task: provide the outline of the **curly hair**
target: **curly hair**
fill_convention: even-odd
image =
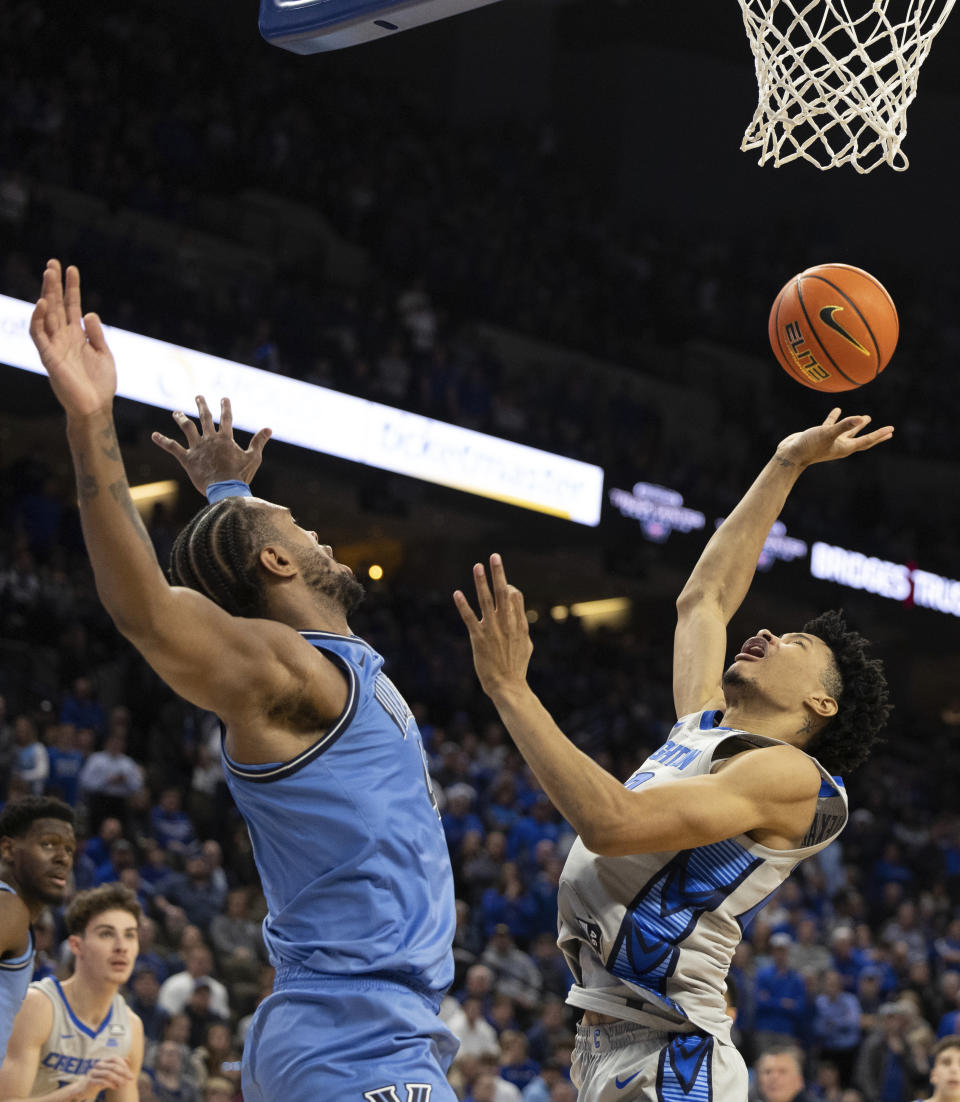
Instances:
[[[20,838],[27,834],[35,821],[47,818],[62,820],[71,826],[75,826],[75,814],[71,807],[59,799],[43,796],[28,796],[8,802],[0,815],[0,837]]]
[[[69,935],[83,935],[89,924],[93,919],[109,910],[122,910],[127,912],[139,923],[142,913],[135,892],[121,884],[110,882],[77,894],[66,910],[64,917],[65,927]]]
[[[884,668],[881,660],[868,657],[869,641],[857,632],[849,630],[842,610],[829,610],[804,624],[803,631],[822,640],[832,651],[833,664],[823,678],[824,687],[838,701],[838,713],[805,745],[804,750],[819,761],[831,774],[843,774],[864,762],[877,741],[891,711]]]

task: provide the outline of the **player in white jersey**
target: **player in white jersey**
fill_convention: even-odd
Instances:
[[[930,1056],[931,1062],[930,1081],[933,1092],[926,1102],[960,1102],[960,1036],[951,1035],[940,1039],[934,1047]]]
[[[847,822],[846,795],[838,775],[864,759],[888,715],[881,663],[867,657],[863,638],[847,630],[841,613],[825,613],[799,631],[778,635],[763,628],[744,643],[724,673],[727,625],[745,597],[767,536],[798,476],[809,464],[841,458],[890,438],[890,426],[859,436],[869,417],[845,418],[835,408],[821,425],[787,436],[744,497],[709,542],[680,597],[674,649],[674,695],[679,720],[666,743],[622,785],[567,740],[525,682],[531,647],[522,595],[506,581],[500,557],[491,556],[492,593],[482,564],[473,569],[482,618],[478,621],[462,592],[454,598],[470,634],[477,674],[511,735],[551,800],[578,833],[562,875],[559,896],[560,943],[576,980],[567,1002],[584,1010],[572,1066],[581,1102],[743,1102],[747,1094],[747,1068],[730,1042],[730,1021],[724,1009],[724,979],[743,929],[800,860],[829,844]]]
[[[65,917],[69,945],[75,957],[75,973],[62,983],[51,977],[32,985],[17,1017],[0,1074],[0,1100],[41,1099],[45,1102],[92,1102],[95,1098],[111,1102],[137,1102],[137,1081],[143,1058],[143,1028],[139,1017],[130,1010],[118,990],[128,981],[137,956],[140,909],[133,892],[119,884],[107,884],[78,894],[67,909]]]

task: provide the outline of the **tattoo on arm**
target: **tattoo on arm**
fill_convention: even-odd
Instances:
[[[85,472],[85,457],[82,453],[78,455],[77,464],[77,479],[78,499],[81,501],[89,501],[96,497],[99,491],[99,485],[95,476]]]
[[[101,450],[105,457],[113,461],[120,460],[120,454],[119,447],[114,426],[110,424],[100,432],[100,436],[104,443]]]
[[[109,484],[109,490],[114,499],[123,509],[145,547],[151,554],[155,555],[153,544],[130,494],[128,485],[124,478]]]
[[[778,464],[782,467],[790,467],[794,466],[794,462],[782,456],[776,456]]]

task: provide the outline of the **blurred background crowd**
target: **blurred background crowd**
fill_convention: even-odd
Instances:
[[[459,89],[459,109],[433,94],[428,76],[404,83],[350,59],[308,69],[219,23],[217,4],[174,18],[139,1],[63,12],[12,0],[0,12],[0,293],[32,300],[48,254],[81,266],[86,304],[114,325],[603,465],[611,484],[661,483],[722,512],[730,508],[780,435],[824,415],[824,402],[784,381],[763,357],[766,306],[792,271],[837,255],[837,224],[771,219],[765,229],[724,223],[715,210],[656,208],[625,219],[597,187],[596,167],[577,158],[550,113],[491,118]],[[140,957],[127,994],[149,1037],[141,1099],[222,1102],[239,1097],[239,1058],[249,1017],[272,983],[258,927],[265,911],[247,836],[223,783],[217,719],[176,699],[114,631],[92,589],[63,452],[19,440],[17,421],[49,410],[29,395],[0,430],[0,795],[58,794],[81,813],[76,888],[121,879],[144,905]],[[737,1041],[751,1065],[771,1046],[785,1051],[792,1073],[753,1084],[763,1102],[906,1102],[924,1095],[934,1039],[957,1032],[960,1009],[960,818],[955,809],[960,701],[904,687],[887,745],[849,783],[853,816],[839,843],[801,867],[754,921],[731,970]],[[463,1102],[563,1102],[574,1097],[567,1075],[576,1016],[563,1004],[570,977],[555,944],[557,879],[572,836],[513,749],[474,680],[467,643],[446,592],[400,570],[374,586],[351,626],[381,652],[423,730],[454,870],[458,902],[457,977],[442,1013],[463,1044],[451,1076]],[[955,576],[960,504],[955,493],[957,392],[947,368],[960,350],[956,270],[923,266],[892,249],[881,272],[900,308],[904,336],[896,362],[870,395],[875,418],[897,422],[893,456],[914,487],[863,472],[793,506],[791,517],[844,545]],[[578,618],[538,620],[532,682],[563,730],[618,777],[626,778],[670,731],[670,607],[662,603],[625,624],[591,630]],[[47,914],[38,929],[38,977],[65,967],[61,915]],[[186,496],[177,510],[156,509],[147,519],[161,563],[191,506]],[[123,446],[139,447],[162,420],[122,403]],[[371,505],[361,523],[390,527],[391,515]],[[211,60],[210,36],[226,36],[222,57]]]

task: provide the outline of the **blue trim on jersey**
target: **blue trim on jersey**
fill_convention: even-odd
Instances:
[[[655,994],[677,1012],[686,1015],[682,1008],[666,995],[667,979],[674,974],[680,955],[680,945],[689,935],[703,914],[720,906],[763,862],[734,840],[724,841],[680,852],[648,881],[630,904],[605,966],[609,972]]]
[[[758,913],[767,905],[770,900],[783,885],[779,883],[776,887],[752,907],[738,915],[733,916],[739,925],[741,932],[741,937],[746,933]]]
[[[712,1079],[712,1062],[714,1039],[710,1034],[691,1033],[687,1034],[675,1034],[668,1045],[661,1051],[656,1082],[657,1102],[713,1102]]]
[[[96,1030],[92,1030],[76,1017],[75,1013],[70,1005],[59,981],[56,977],[52,977],[57,991],[63,1002],[69,1016],[74,1024],[79,1030],[90,1038],[95,1039],[104,1029],[108,1025],[112,1018],[113,1005],[112,1004],[105,1017]]]
[[[232,774],[252,782],[263,783],[289,777],[336,743],[347,728],[355,715],[358,703],[358,688],[356,675],[351,667],[333,652],[324,652],[324,657],[328,658],[342,669],[348,681],[348,695],[346,704],[338,719],[318,740],[294,758],[282,763],[242,764],[231,759],[223,747],[224,762]],[[221,739],[222,744],[225,736],[222,732]]]
[[[723,716],[723,712],[719,710],[706,710],[701,715],[699,726],[699,730],[733,730],[733,728],[723,726],[719,723]]]

